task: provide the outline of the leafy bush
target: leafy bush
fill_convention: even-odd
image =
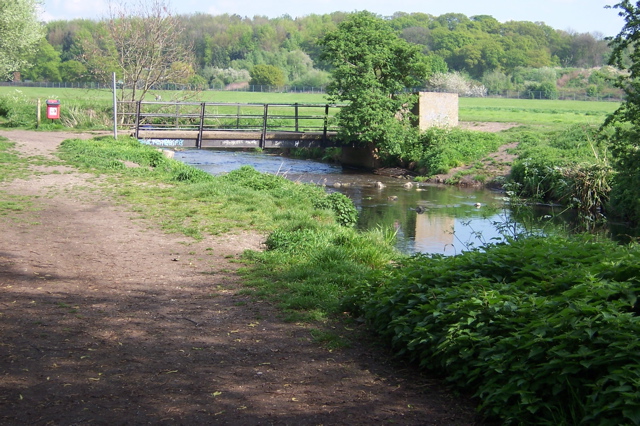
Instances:
[[[251,78],[250,85],[263,85],[277,87],[282,87],[285,83],[285,76],[283,71],[279,68],[273,65],[256,65],[250,72]]]
[[[283,178],[284,177],[259,172],[250,166],[243,166],[240,168],[232,171],[221,177],[221,179],[230,182],[249,188],[256,190],[270,190],[288,185],[290,182]]]
[[[342,193],[334,192],[327,196],[319,199],[314,203],[314,207],[322,209],[328,209],[333,211],[336,217],[337,222],[343,226],[353,226],[357,223],[358,217],[357,210],[352,200],[343,194]]]
[[[633,128],[621,127],[617,129],[614,148],[616,157],[615,163],[617,173],[613,179],[611,196],[610,213],[617,218],[630,221],[636,224],[640,223],[640,153],[637,148],[637,142],[640,137],[640,128],[634,126]]]
[[[537,84],[532,84],[528,85],[526,91],[526,95],[532,99],[558,99],[558,90],[555,82],[544,82]]]
[[[478,251],[470,251],[456,257],[414,256],[387,272],[379,282],[371,281],[354,289],[352,303],[356,314],[361,315],[401,354],[417,362],[424,368],[445,372],[450,380],[464,388],[472,387],[481,401],[480,407],[484,415],[500,417],[504,423],[523,424],[640,424],[640,371],[636,360],[640,345],[637,337],[640,327],[637,296],[640,291],[640,249],[585,239],[530,238]]]

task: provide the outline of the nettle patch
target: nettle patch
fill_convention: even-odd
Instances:
[[[361,286],[355,293],[360,312],[379,333],[392,343],[398,353],[417,362],[424,368],[445,372],[451,381],[466,389],[473,388],[481,401],[480,409],[487,417],[497,417],[506,423],[545,424],[640,424],[640,371],[638,364],[640,322],[637,295],[640,290],[640,249],[585,239],[530,238],[478,251],[467,252],[457,257],[415,256],[405,261],[380,283]]]

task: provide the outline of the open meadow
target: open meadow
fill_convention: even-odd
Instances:
[[[524,99],[461,97],[459,101],[459,121],[490,122],[504,122],[535,126],[543,126],[547,128],[556,128],[578,124],[598,125],[620,105],[616,102]],[[202,102],[276,104],[327,104],[327,99],[324,93],[286,93],[266,92],[210,91],[199,92],[167,91],[153,91],[148,93],[147,100],[152,101],[156,100],[156,95],[161,97],[163,102],[181,99],[191,102]],[[110,108],[112,100],[112,91],[103,89],[89,89],[16,87],[2,86],[0,90],[0,97],[9,95],[34,102],[39,98],[43,101],[47,99],[57,99],[61,101],[62,112],[68,107],[87,108],[97,110]]]

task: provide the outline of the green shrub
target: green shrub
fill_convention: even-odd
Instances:
[[[327,196],[317,199],[314,204],[315,208],[332,210],[334,212],[337,222],[343,226],[353,226],[357,223],[358,217],[357,210],[352,200],[343,194],[342,193],[334,192]]]
[[[533,99],[558,99],[558,90],[555,82],[548,81],[537,84],[532,84],[527,87],[526,92],[527,96]]]
[[[637,360],[640,343],[637,338],[640,328],[637,296],[640,291],[640,250],[636,247],[622,247],[610,242],[599,242],[582,238],[571,240],[559,238],[529,238],[453,257],[431,256],[415,256],[384,274],[378,282],[371,281],[354,289],[352,304],[384,338],[391,342],[397,352],[417,362],[425,368],[446,373],[451,381],[465,389],[472,388],[481,401],[480,408],[486,416],[500,418],[506,424],[636,424],[640,423],[640,371]]]

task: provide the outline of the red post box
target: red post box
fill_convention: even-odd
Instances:
[[[60,117],[60,102],[57,100],[48,100],[46,101],[47,107],[46,111],[47,113],[47,118],[50,119],[59,119]]]

